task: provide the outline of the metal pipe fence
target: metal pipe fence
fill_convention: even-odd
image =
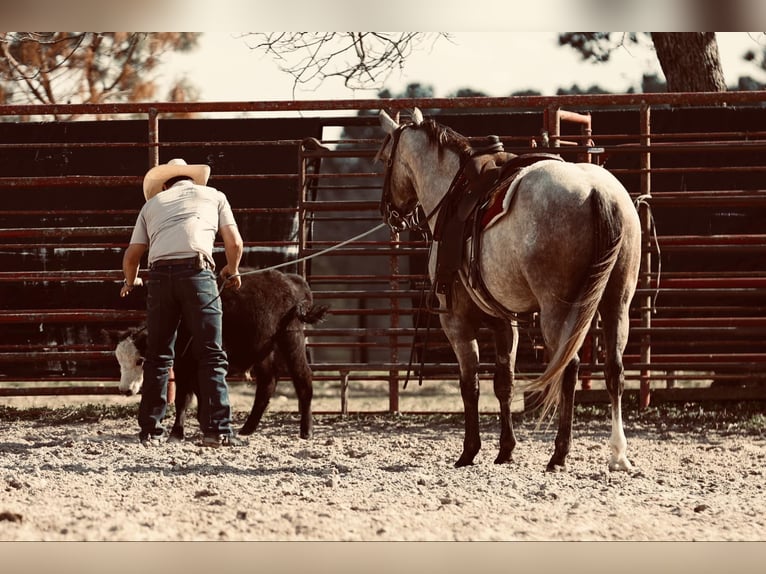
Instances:
[[[643,227],[643,266],[631,313],[631,336],[625,358],[627,382],[646,406],[653,396],[671,400],[765,398],[766,364],[766,190],[762,184],[766,163],[766,92],[733,92],[720,94],[648,94],[488,98],[28,106],[0,106],[1,149],[12,160],[0,161],[0,294],[0,395],[116,393],[116,363],[108,343],[98,337],[99,330],[141,323],[143,308],[118,301],[119,263],[140,205],[142,173],[171,154],[191,153],[215,163],[210,183],[225,191],[242,188],[240,202],[232,201],[236,218],[249,221],[254,233],[268,219],[285,218],[287,231],[278,236],[244,236],[250,265],[266,267],[272,262],[305,259],[287,269],[306,275],[318,300],[332,306],[329,320],[311,330],[310,347],[316,381],[338,382],[344,405],[350,383],[388,382],[388,411],[400,411],[399,393],[408,373],[425,381],[457,379],[457,365],[435,317],[425,309],[427,242],[419,237],[382,230],[333,252],[326,249],[380,223],[378,210],[383,168],[371,161],[383,138],[372,110],[406,111],[414,106],[470,137],[499,136],[509,152],[552,150],[568,159],[601,163],[621,179],[636,201]],[[582,354],[583,401],[603,400],[599,324],[595,322]],[[517,369],[528,377],[542,372],[545,358],[539,330],[533,320],[523,326]],[[218,114],[238,114],[227,121],[244,127],[263,119],[269,121],[268,135],[210,138],[209,123]],[[76,122],[65,123],[54,141],[45,140],[52,116],[74,113],[101,118],[78,130],[77,139],[65,137]],[[277,149],[293,168],[272,170],[268,159],[255,169],[250,162]],[[321,133],[292,126],[290,134],[280,133],[280,122],[310,119]],[[490,340],[481,340],[483,374],[493,370]],[[98,165],[80,168],[79,157],[105,153]],[[205,115],[178,125],[168,117],[179,113]],[[124,154],[133,157],[129,166],[119,163]]]

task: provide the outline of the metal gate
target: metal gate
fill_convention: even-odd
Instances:
[[[522,153],[533,147],[554,149],[567,159],[600,162],[620,178],[636,201],[644,227],[642,274],[631,312],[631,334],[625,362],[629,390],[647,404],[651,396],[661,400],[766,398],[766,233],[766,189],[766,92],[734,92],[721,94],[665,94],[394,100],[0,107],[0,113],[13,123],[2,124],[4,160],[0,160],[0,302],[0,395],[41,394],[104,394],[116,392],[117,365],[108,344],[97,336],[101,328],[140,323],[143,307],[119,301],[120,259],[141,202],[140,183],[146,168],[181,154],[214,165],[211,183],[229,194],[249,249],[246,264],[261,267],[298,258],[302,261],[286,268],[306,275],[317,297],[333,306],[328,320],[313,330],[310,343],[315,380],[339,384],[341,398],[350,384],[387,381],[389,411],[400,411],[399,392],[408,372],[426,381],[456,379],[457,365],[438,326],[423,311],[422,298],[428,282],[422,270],[428,246],[422,238],[373,228],[381,224],[378,210],[382,167],[371,162],[382,140],[376,110],[405,111],[414,106],[469,137],[500,136],[507,151]],[[581,401],[605,400],[599,354],[599,324],[595,323],[583,352]],[[540,335],[533,323],[522,334],[518,369],[531,377],[543,369]],[[47,116],[71,112],[139,119],[54,123],[57,139],[43,138],[51,129]],[[162,116],[181,113],[205,115],[205,119],[173,120]],[[95,199],[90,208],[72,200],[88,190]],[[280,161],[255,162],[269,151],[279,150]],[[281,220],[281,224],[264,236],[263,222]],[[491,355],[484,353],[483,373],[492,372]],[[268,125],[259,137],[247,130]],[[212,119],[218,114],[236,114],[236,118]],[[333,248],[357,234],[360,240]]]

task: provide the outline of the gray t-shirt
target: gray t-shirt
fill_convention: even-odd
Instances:
[[[201,253],[212,263],[213,259],[212,253],[217,232],[222,226],[236,224],[231,208],[225,195],[216,189],[211,187],[196,185],[190,181],[186,180],[177,183],[168,189],[161,192],[144,204],[139,215],[129,243],[149,244],[148,265],[160,260],[191,257]]]

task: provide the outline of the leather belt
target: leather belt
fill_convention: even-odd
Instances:
[[[190,257],[160,260],[153,262],[150,267],[151,270],[156,270],[169,267],[180,266],[193,267],[199,269],[206,269],[213,270],[214,266],[210,263],[202,255]]]

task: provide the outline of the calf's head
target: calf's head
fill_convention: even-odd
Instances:
[[[137,348],[134,340],[130,336],[118,343],[115,349],[115,355],[120,366],[120,379],[119,390],[129,395],[135,395],[140,391],[143,381],[143,358]]]
[[[114,353],[120,367],[120,377],[119,390],[128,395],[134,395],[140,392],[143,381],[143,371],[144,353],[145,343],[145,330],[132,329],[125,331],[104,331],[110,342],[115,345]]]

